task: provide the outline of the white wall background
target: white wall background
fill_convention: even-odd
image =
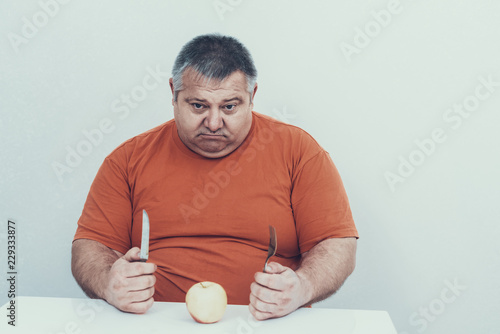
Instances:
[[[30,296],[83,297],[70,272],[70,249],[77,222],[93,177],[105,156],[125,140],[172,118],[168,77],[176,55],[183,44],[200,33],[219,32],[239,38],[252,51],[259,73],[255,110],[305,128],[330,152],[343,177],[360,234],[357,268],[340,292],[317,307],[388,310],[399,333],[498,333],[500,329],[499,205],[500,45],[500,2],[491,0],[439,0],[307,1],[287,0],[153,1],[109,0],[105,2],[70,1],[57,7],[45,6],[52,16],[43,13],[42,4],[53,4],[55,0],[1,0],[0,5],[0,169],[1,269],[6,272],[7,218],[16,219],[18,232],[18,294]],[[138,93],[149,68],[167,72],[147,97],[126,111],[115,112],[123,94]],[[444,139],[429,155],[418,154],[416,140],[429,139],[434,129],[441,127]],[[391,188],[384,173],[398,173],[400,156],[420,164]],[[90,152],[58,178],[52,164],[67,165],[68,151],[79,147]],[[108,118],[112,129],[88,149],[84,132],[95,129]],[[373,13],[389,9],[393,12],[383,25],[377,22]],[[456,104],[472,110],[467,117],[447,111]],[[1,279],[0,305],[6,302],[6,279]],[[218,3],[226,4],[227,11],[219,15],[214,7]],[[341,50],[348,44],[358,49],[350,56]],[[368,29],[369,41],[356,29]],[[491,80],[489,91],[482,85],[480,80]]]

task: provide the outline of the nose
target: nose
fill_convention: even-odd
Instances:
[[[221,111],[217,108],[211,108],[208,112],[208,113],[204,121],[204,126],[208,128],[210,131],[215,132],[223,127],[223,121]]]

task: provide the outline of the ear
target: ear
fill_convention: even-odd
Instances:
[[[171,89],[172,95],[172,104],[173,106],[175,102],[174,99],[174,91],[173,78],[170,78],[169,80],[169,84]]]
[[[252,110],[253,108],[254,103],[253,103],[257,89],[258,89],[258,85],[256,82],[252,93],[251,92],[251,96],[252,94],[251,99],[252,102],[251,105]]]

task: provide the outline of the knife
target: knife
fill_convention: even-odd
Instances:
[[[149,218],[147,212],[143,209],[142,228],[141,248],[140,251],[140,261],[145,263],[148,259],[149,253],[149,245],[150,227]]]

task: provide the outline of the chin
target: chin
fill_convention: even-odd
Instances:
[[[214,143],[212,144],[204,145],[200,145],[196,148],[195,152],[205,157],[210,158],[219,158],[227,155],[234,151],[234,147],[233,149],[230,145],[221,145],[221,143]]]
[[[228,150],[224,149],[225,150],[216,151],[211,152],[213,151],[202,150],[195,153],[197,153],[202,156],[207,158],[211,158],[215,159],[216,158],[221,158],[231,153],[232,153],[233,150]]]

